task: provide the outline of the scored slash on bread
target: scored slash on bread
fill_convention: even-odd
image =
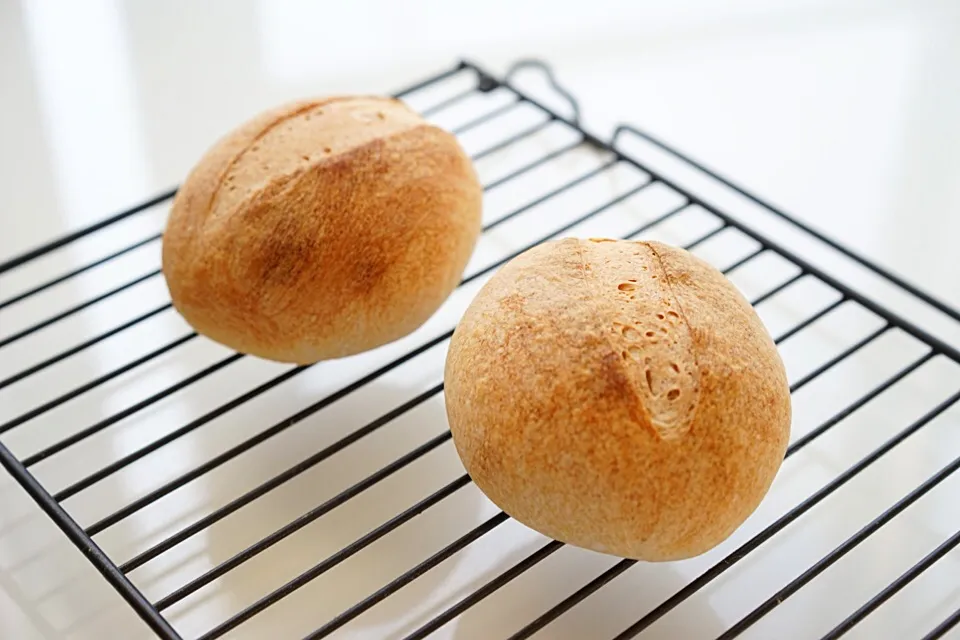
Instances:
[[[554,539],[601,552],[650,561],[681,559],[703,553],[728,537],[759,505],[780,466],[789,438],[791,401],[784,367],[773,341],[751,306],[721,273],[689,252],[657,242],[583,240],[571,238],[537,246],[511,261],[488,282],[472,302],[452,338],[445,373],[446,409],[457,450],[476,485],[510,516]]]
[[[452,134],[430,124],[397,99],[359,96],[295,102],[263,113],[221,138],[197,164],[176,196],[163,240],[163,272],[175,307],[198,332],[236,350],[269,359],[302,364],[359,353],[403,337],[424,323],[457,286],[480,231],[482,189],[470,160]]]

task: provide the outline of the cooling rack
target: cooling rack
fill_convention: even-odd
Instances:
[[[173,190],[0,264],[0,463],[155,634],[163,639],[239,637],[511,638],[752,637],[945,637],[960,621],[960,473],[960,313],[635,127],[621,126],[610,141],[584,131],[577,103],[540,61],[521,61],[499,79],[467,61],[395,94],[456,134],[474,159],[485,186],[484,231],[458,290],[426,325],[407,338],[360,356],[306,367],[281,366],[230,352],[192,333],[172,309],[159,272],[159,244]],[[473,485],[454,454],[443,412],[442,358],[457,319],[483,282],[502,264],[528,247],[564,235],[656,238],[689,248],[722,269],[754,304],[784,354],[794,401],[793,435],[782,470],[763,505],[726,543],[701,557],[677,563],[647,564],[584,552],[541,537],[499,512]],[[95,612],[64,623],[55,633],[99,638]],[[43,549],[0,568],[13,576],[43,559]]]

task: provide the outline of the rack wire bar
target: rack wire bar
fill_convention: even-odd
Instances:
[[[621,125],[608,143],[582,129],[578,103],[541,61],[525,60],[516,64],[501,81],[466,61],[395,94],[399,97],[463,73],[474,75],[475,85],[441,99],[421,113],[436,114],[484,91],[508,92],[507,101],[450,129],[458,135],[495,120],[526,104],[535,108],[542,119],[472,154],[476,161],[529,142],[552,127],[577,134],[574,140],[538,154],[534,159],[485,185],[487,193],[577,149],[590,149],[607,154],[599,165],[540,191],[533,198],[483,224],[484,234],[619,166],[629,166],[641,172],[633,186],[582,213],[534,233],[537,238],[465,276],[459,286],[479,280],[529,248],[559,236],[656,186],[667,189],[680,200],[619,237],[632,239],[697,207],[712,220],[701,224],[697,237],[683,246],[692,250],[727,231],[751,242],[721,270],[728,275],[768,254],[785,260],[792,271],[751,298],[757,307],[803,282],[815,281],[831,290],[824,302],[813,305],[774,339],[778,345],[824,322],[834,313],[852,307],[873,313],[880,322],[838,353],[832,351],[789,387],[793,394],[891,333],[902,332],[926,346],[922,353],[794,441],[785,452],[788,458],[941,355],[960,364],[958,350],[691,192],[618,147],[622,135],[636,135],[767,210],[952,319],[960,322],[960,313],[791,217],[638,129]],[[443,391],[441,381],[228,501],[118,565],[92,538],[166,496],[256,447],[448,340],[454,331],[449,328],[312,403],[127,503],[83,529],[61,503],[311,368],[294,366],[80,478],[52,495],[28,470],[246,357],[233,353],[91,425],[87,425],[19,461],[0,441],[0,462],[156,634],[165,640],[181,640],[165,614],[171,607],[452,440],[446,429],[354,482],[350,486],[151,603],[128,577],[135,571],[288,482],[382,429]],[[932,408],[770,524],[618,635],[618,639],[636,636],[798,519],[960,400],[959,391]],[[451,500],[472,481],[465,472],[421,499],[203,633],[202,640],[220,638],[445,500]],[[759,605],[721,637],[736,637],[960,468],[958,457]],[[307,639],[325,638],[509,520],[500,511],[320,626]],[[426,638],[563,548],[558,541],[546,541],[537,550],[487,580],[408,634],[407,639]],[[179,353],[175,348],[198,337],[191,332],[0,424],[2,435],[161,355]],[[840,637],[960,544],[960,531],[942,543],[830,631],[827,638]],[[176,194],[175,189],[0,264],[0,275],[167,201]],[[529,638],[637,563],[622,559],[517,631],[511,638]],[[0,391],[171,308],[169,301],[0,380]],[[153,233],[0,302],[4,309],[162,238]],[[524,68],[542,72],[552,90],[569,104],[572,117],[561,116],[515,86],[515,77]],[[1,339],[2,348],[161,273],[159,268]],[[939,639],[960,621],[959,610],[927,634]]]
[[[104,419],[63,439],[24,459],[23,464],[28,467],[59,453],[116,423],[173,394],[243,358],[243,354],[234,353],[212,364],[198,372]]]
[[[47,243],[25,253],[0,263],[0,275],[89,235],[139,213],[146,211],[173,198],[178,188],[174,188],[160,194],[142,203]]]
[[[150,235],[143,239],[87,264],[25,291],[1,302],[0,309],[10,306],[81,274],[110,261],[160,239],[163,234],[155,233]]]
[[[475,127],[488,122],[514,109],[523,102],[518,96],[514,96],[512,101],[463,124],[452,128],[451,132],[457,136]],[[472,95],[475,92],[471,91],[466,96]],[[575,144],[579,145],[579,142]]]
[[[744,265],[766,251],[763,247],[759,247],[752,252],[739,259],[739,260],[725,269],[725,273],[729,273]]]
[[[518,133],[487,148],[473,155],[472,160],[478,161],[486,157],[509,147],[542,131],[552,123],[552,119],[549,119],[527,128]]]
[[[161,270],[157,268],[139,276],[127,282],[82,303],[76,305],[64,311],[32,325],[0,340],[0,348],[4,347],[81,311],[116,294],[129,289],[160,274]]]
[[[841,297],[825,307],[821,309],[814,314],[777,337],[774,340],[775,344],[779,345],[828,315],[846,302],[845,298]]]
[[[807,274],[801,272],[796,274],[776,287],[772,289],[753,301],[753,305],[757,305],[777,295],[787,289],[800,280],[804,278]]]
[[[960,468],[960,456],[892,506],[799,576],[760,605],[719,637],[723,640],[737,637],[797,591],[848,553],[904,510],[929,492]],[[960,399],[960,392],[951,398],[950,405]]]
[[[477,89],[472,87],[460,92],[432,106],[422,110],[420,112],[422,116],[427,117],[450,107],[468,98],[476,93]]]
[[[773,523],[662,604],[635,625],[620,635],[617,639],[632,637],[660,618],[766,541],[836,490],[858,473],[947,408],[947,403],[925,416],[848,470],[809,499],[802,503]],[[512,636],[509,640],[518,640],[529,637],[635,564],[634,560],[624,559]],[[803,447],[908,375],[929,359],[928,354],[846,408],[810,432],[816,436],[795,443],[788,448],[785,459],[789,458]]]
[[[94,345],[165,311],[173,307],[171,303],[165,303],[153,309],[98,335],[27,368],[0,381],[0,389],[17,382],[84,350]]]
[[[157,602],[157,608],[163,610],[296,532],[317,519],[417,460],[452,438],[448,430],[402,456],[276,531]],[[281,484],[290,478],[299,474],[393,420],[442,390],[442,384],[401,406],[321,451],[285,474],[278,476],[244,495],[242,499],[244,504]],[[206,519],[181,532],[176,538],[186,538],[239,508],[231,504],[217,512],[215,518]],[[128,566],[136,568],[158,553],[152,549],[123,566],[120,570],[126,570]]]
[[[61,502],[98,482],[159,448],[213,420],[266,391],[290,379],[306,370],[306,366],[295,367],[276,377],[233,399],[176,430],[104,467],[99,471],[89,475],[56,493],[53,497],[56,501]]]
[[[938,404],[935,408],[907,427],[818,491],[802,502],[705,572],[637,622],[616,637],[616,640],[623,640],[634,637],[657,620],[715,579],[781,530],[807,512],[912,435],[960,400],[960,392]],[[795,453],[797,448],[787,454]]]
[[[316,640],[326,637],[407,584],[454,555],[476,540],[488,533],[509,519],[505,513],[501,512],[492,517],[421,563],[389,584],[337,616],[314,632],[306,636],[304,640]],[[201,637],[201,640],[211,640],[222,634],[219,628]]]
[[[756,196],[715,170],[670,146],[648,132],[633,125],[620,125],[614,133],[614,145],[621,134],[628,132],[649,142],[709,176],[756,204],[800,229],[903,289],[919,299],[960,323],[960,311],[950,306],[871,260],[852,250],[765,200]]]
[[[938,640],[943,637],[955,627],[960,625],[960,607],[957,610],[936,627],[924,636],[922,640]]]
[[[822,640],[834,640],[844,635],[876,609],[895,595],[960,544],[960,530],[951,536],[895,580],[874,597],[823,636]]]
[[[0,434],[7,432],[111,380],[184,344],[198,337],[195,332],[190,332],[166,344],[108,372],[53,399],[5,423],[0,426]]]
[[[826,372],[842,361],[846,359],[889,331],[890,327],[889,322],[885,324],[835,356],[812,371],[800,379],[790,385],[790,390],[791,394],[795,393],[818,377]]]
[[[0,463],[6,470],[37,503],[50,518],[55,521],[68,538],[101,574],[118,592],[153,631],[163,638],[171,640],[183,640],[173,628],[120,571],[104,552],[83,531],[68,513],[55,501],[51,499],[49,494],[42,486],[19,462],[6,446],[0,441]]]
[[[879,385],[850,405],[817,427],[800,437],[788,446],[786,457],[791,456],[827,431],[835,426],[876,398],[928,362],[935,356],[935,352],[929,351],[918,359]]]
[[[403,640],[418,640],[427,637],[478,603],[563,547],[564,544],[552,539],[534,552],[512,567],[506,570],[469,595],[465,597],[436,617],[407,636]]]
[[[540,205],[576,186],[583,183],[592,178],[601,174],[616,164],[616,161],[611,161],[585,173],[542,195],[516,209],[489,223],[484,227],[484,231],[487,232],[535,207]],[[492,185],[487,189],[491,189],[504,182],[498,181]]]

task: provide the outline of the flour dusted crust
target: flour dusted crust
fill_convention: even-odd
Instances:
[[[175,307],[197,331],[236,350],[279,361],[306,363],[354,354],[400,338],[420,326],[450,294],[459,281],[480,231],[482,191],[471,163],[452,134],[430,125],[399,101],[380,97],[346,96],[291,103],[258,115],[217,142],[190,173],[175,199],[163,240],[163,271]]]
[[[680,559],[700,554],[726,539],[760,503],[779,468],[789,439],[791,406],[786,374],[774,343],[751,306],[720,272],[686,251],[654,242],[567,239],[540,245],[509,262],[481,289],[456,330],[448,355],[445,375],[447,411],[457,450],[473,479],[491,500],[516,519],[550,537],[579,546],[624,557],[654,561]]]

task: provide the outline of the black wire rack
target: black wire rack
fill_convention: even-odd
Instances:
[[[307,367],[284,367],[228,352],[194,334],[173,314],[158,268],[162,224],[173,190],[1,264],[0,320],[0,377],[0,463],[155,634],[163,639],[239,637],[457,637],[736,637],[751,630],[761,637],[836,637],[863,629],[863,637],[944,638],[960,621],[960,507],[955,499],[960,467],[960,313],[636,128],[621,125],[609,142],[583,130],[576,100],[541,62],[521,61],[500,80],[467,61],[396,94],[460,136],[486,182],[484,233],[460,287],[437,316],[410,337],[366,355]],[[793,436],[783,468],[767,500],[730,540],[701,558],[654,566],[583,552],[535,535],[486,502],[455,459],[442,413],[442,360],[457,317],[486,278],[522,250],[561,235],[656,237],[684,246],[716,264],[748,295],[775,337],[788,366],[795,409]],[[162,508],[175,512],[157,529]],[[365,570],[373,581],[350,582]],[[384,607],[389,613],[357,626]],[[891,619],[910,626],[894,631]]]

